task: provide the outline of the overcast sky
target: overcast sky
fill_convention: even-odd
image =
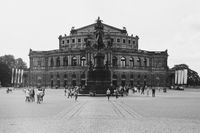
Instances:
[[[77,28],[94,23],[98,16],[103,20],[103,23],[114,26],[118,28],[126,27],[129,35],[139,35],[139,49],[154,51],[163,51],[168,49],[168,55],[169,53],[168,64],[170,68],[177,64],[184,63],[188,65],[192,69],[200,73],[200,4],[200,0],[123,0],[48,0],[0,0],[0,56],[7,54],[12,54],[17,58],[21,57],[29,66],[29,59],[28,54],[30,48],[34,50],[51,50],[58,49],[58,36],[66,34],[68,35],[72,26]]]

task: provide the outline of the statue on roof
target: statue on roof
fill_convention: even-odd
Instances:
[[[95,34],[97,45],[97,50],[99,50],[103,48],[104,48],[103,38],[104,34],[104,30],[103,32],[104,28],[104,27],[102,23],[102,19],[101,21],[99,16],[98,18],[95,25]]]

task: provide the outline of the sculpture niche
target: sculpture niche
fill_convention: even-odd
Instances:
[[[94,57],[94,67],[91,61],[90,61],[89,65],[90,63],[88,74],[87,87],[89,91],[92,95],[99,94],[105,94],[108,87],[110,87],[111,81],[111,74],[108,66],[108,62],[107,61],[105,65],[104,62],[105,55],[102,51],[102,49],[106,48],[103,42],[104,33],[103,28],[104,30],[103,24],[102,24],[100,19],[98,18],[97,22],[95,26],[95,30],[96,44],[95,49],[96,47],[97,52]]]

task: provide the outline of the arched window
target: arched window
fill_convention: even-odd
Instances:
[[[138,57],[137,62],[138,62],[138,66],[141,66],[141,59],[142,58]]]
[[[60,76],[58,72],[57,74],[57,78],[60,78]]]
[[[147,59],[145,57],[144,61],[144,65],[146,68],[147,64]]]
[[[125,67],[126,62],[126,58],[125,57],[121,57],[121,67]]]
[[[72,57],[72,66],[76,66],[77,64],[77,59],[74,55],[74,57]]]
[[[81,79],[85,79],[85,74],[83,74],[85,73],[81,74]]]
[[[54,65],[54,61],[52,57],[50,61],[50,66],[53,67]]]
[[[134,67],[134,58],[131,57],[129,61],[130,61],[130,67]]]
[[[126,80],[126,75],[124,74],[121,76],[122,80]]]
[[[86,57],[82,56],[84,57],[81,57],[81,66],[86,66]]]
[[[63,59],[63,66],[68,66],[68,57],[66,55]]]
[[[112,64],[113,66],[117,66],[117,57],[114,56],[112,59]]]
[[[67,74],[65,72],[64,76],[65,80],[67,78]]]
[[[117,79],[117,75],[115,73],[113,76],[113,79]]]
[[[76,74],[72,74],[72,79],[76,79]]]
[[[59,67],[60,65],[60,57],[57,57],[56,60],[56,66]]]
[[[134,79],[132,78],[134,77],[132,73],[130,76],[130,79]]]

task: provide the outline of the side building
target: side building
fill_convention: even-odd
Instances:
[[[26,85],[33,86],[42,86],[54,88],[59,87],[57,88],[63,87],[67,85],[80,85],[87,86],[87,75],[90,63],[94,64],[94,56],[96,52],[94,48],[96,46],[95,25],[96,23],[76,29],[73,26],[69,35],[59,36],[59,49],[47,51],[35,51],[31,49],[29,53],[30,63],[30,67],[26,81]],[[103,23],[103,29],[104,33],[103,42],[106,45],[103,51],[105,55],[104,64],[107,63],[111,72],[111,85],[119,86],[120,85],[141,86],[145,84],[155,86],[168,86],[168,67],[167,63],[168,55],[167,50],[163,51],[147,51],[138,49],[139,41],[138,43],[139,37],[138,36],[128,35],[126,28],[120,29]]]

